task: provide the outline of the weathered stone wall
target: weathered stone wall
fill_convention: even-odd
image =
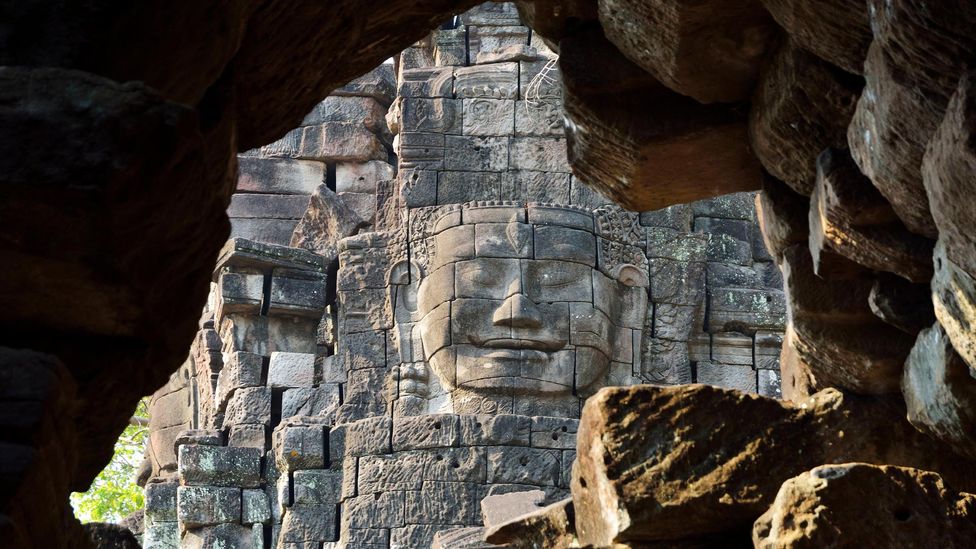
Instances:
[[[760,237],[751,192],[639,213],[624,211],[571,174],[562,136],[561,83],[555,55],[522,25],[512,4],[483,4],[325,100],[282,140],[241,155],[238,187],[229,207],[233,238],[220,254],[209,304],[187,363],[154,398],[154,417],[144,543],[147,547],[204,546],[222,541],[243,546],[342,543],[349,547],[427,547],[437,532],[461,528],[454,535],[478,535],[485,523],[479,501],[498,494],[542,490],[536,506],[567,497],[582,399],[606,385],[706,383],[779,397],[779,357],[786,311],[781,278]],[[476,350],[464,371],[462,343],[499,327],[534,342],[553,325],[568,331],[565,346],[534,373],[523,366],[503,385],[465,382],[475,365],[501,352]],[[506,265],[515,266],[518,289],[512,294]],[[491,280],[472,279],[470,266],[491,273]],[[514,311],[513,295],[538,314]],[[546,290],[546,276],[567,279]],[[441,347],[453,353],[446,372]],[[569,375],[559,374],[569,351]],[[579,321],[595,313],[606,321]],[[446,326],[446,345],[435,342]]]

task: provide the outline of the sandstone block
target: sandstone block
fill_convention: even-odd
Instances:
[[[763,369],[757,371],[758,393],[763,396],[771,398],[779,399],[783,398],[781,374],[778,370]]]
[[[498,173],[484,172],[442,171],[437,174],[436,191],[436,201],[440,204],[462,203],[481,200],[494,200],[499,197],[501,182],[501,177]]]
[[[522,492],[514,492],[487,496],[481,500],[480,504],[482,520],[486,528],[491,528],[521,516],[538,510],[542,505],[545,498],[545,492],[538,490],[531,490]]]
[[[510,99],[499,99],[475,97],[462,100],[463,124],[463,134],[481,136],[506,136],[513,134],[515,122],[515,101]]]
[[[325,181],[326,164],[321,162],[285,159],[250,157],[243,156],[238,159],[238,175],[237,190],[243,192],[306,195],[312,194],[317,186]]]
[[[267,427],[264,425],[235,424],[229,428],[227,445],[231,447],[240,447],[255,448],[264,450],[266,443],[266,433]]]
[[[392,452],[391,444],[393,423],[390,417],[381,416],[361,420],[351,423],[338,425],[329,431],[330,456],[338,456],[355,457],[374,454],[387,454]]]
[[[554,486],[558,484],[560,473],[560,460],[561,456],[558,450],[509,447],[490,447],[487,452],[488,468],[488,483],[511,483],[541,486]]]
[[[342,87],[334,90],[332,95],[366,97],[373,97],[382,104],[386,106],[390,104],[396,95],[396,80],[392,65],[383,63],[365,74],[351,81]]]
[[[273,441],[275,458],[278,468],[283,472],[309,469],[320,469],[326,466],[326,456],[324,443],[327,428],[320,424],[308,424],[293,420],[284,423],[275,429],[273,436]]]
[[[906,362],[901,385],[908,410],[908,420],[921,430],[953,446],[960,454],[972,457],[976,456],[976,443],[971,435],[976,427],[976,381],[971,376],[967,365],[954,350],[944,330],[938,323],[920,333]]]
[[[180,545],[181,549],[207,549],[217,547],[232,547],[244,549],[260,548],[263,543],[263,530],[261,526],[249,527],[236,524],[229,524],[225,523],[196,529],[188,530],[184,536]]]
[[[448,170],[473,171],[505,171],[509,165],[509,139],[505,137],[457,136],[445,136],[445,147],[452,152],[444,157],[444,168]]]
[[[337,384],[328,384],[315,387],[307,387],[287,389],[282,395],[282,410],[281,415],[282,419],[294,416],[318,416],[327,417],[335,413],[340,404],[339,390]]]
[[[839,544],[855,546],[924,546],[934,544],[944,547],[965,547],[976,533],[976,520],[973,516],[976,496],[955,491],[936,473],[903,467],[877,466],[860,463],[822,465],[788,480],[780,488],[772,505],[753,525],[753,546],[762,549],[787,546],[802,548],[823,547]]]
[[[230,218],[231,224],[231,238],[238,239],[246,239],[272,245],[287,246],[290,240],[291,234],[297,224],[297,219],[242,218]]]
[[[679,204],[653,211],[641,212],[639,217],[641,225],[649,227],[657,227],[671,229],[680,232],[686,233],[691,231],[693,220],[694,220],[692,208],[687,204]]]
[[[251,487],[257,486],[260,482],[262,449],[252,448],[182,445],[179,450],[179,471],[182,483],[186,485],[197,485]]]
[[[353,208],[323,183],[317,187],[309,202],[308,208],[294,230],[289,240],[291,247],[301,248],[331,259],[337,255],[339,239],[353,235],[368,223]]]
[[[519,80],[518,75],[518,63],[495,63],[483,65],[475,65],[467,67],[459,67],[455,70],[454,93],[459,98],[466,98],[479,97],[501,99],[516,99],[518,95]]]
[[[763,190],[755,197],[755,208],[765,247],[775,260],[780,261],[784,250],[794,244],[807,242],[809,230],[808,215],[810,208],[809,199],[795,192],[784,183],[769,176],[765,176],[762,184]]]
[[[869,305],[873,313],[886,323],[910,335],[916,335],[922,330],[932,325],[935,321],[930,284],[912,284],[900,277],[883,273],[879,273],[872,287],[869,297]]]
[[[647,254],[649,258],[662,258],[676,261],[693,262],[700,262],[705,260],[706,252],[709,242],[709,235],[700,233],[680,232],[670,228],[662,227],[647,227],[646,232],[646,238]]]
[[[557,98],[548,97],[540,99],[519,101],[514,104],[515,136],[542,136],[561,137],[564,133],[564,127],[561,102]]]
[[[572,485],[579,543],[606,546],[618,541],[674,540],[693,536],[700,537],[747,526],[768,508],[783,481],[814,465],[855,461],[895,464],[937,470],[958,486],[970,486],[976,478],[962,460],[943,449],[943,444],[919,432],[906,421],[896,420],[898,401],[846,395],[834,390],[824,390],[806,401],[794,404],[700,385],[668,388],[645,386],[603,389],[585,403],[578,436],[578,454]],[[751,418],[747,424],[728,421],[728,414]],[[723,440],[721,445],[704,450],[704,440]],[[774,442],[787,439],[798,441],[787,448]],[[740,459],[748,451],[749,460]]]
[[[815,159],[827,147],[845,147],[847,126],[853,114],[862,83],[858,77],[844,72],[819,59],[799,46],[792,40],[785,40],[764,68],[752,99],[749,120],[750,135],[754,150],[766,169],[775,177],[785,182],[800,194],[810,195],[815,177]]]
[[[229,217],[238,218],[299,219],[307,208],[308,200],[306,196],[269,194],[251,194],[237,193],[231,196],[231,202],[227,212]]]
[[[519,170],[506,172],[502,175],[500,196],[504,200],[524,200],[531,202],[566,204],[570,203],[571,183],[571,174]],[[592,230],[592,220],[589,220],[589,230]]]
[[[241,523],[246,525],[249,524],[266,524],[270,522],[271,516],[269,500],[266,492],[261,489],[244,489],[242,492],[242,506]]]
[[[460,422],[458,416],[451,414],[436,414],[421,416],[395,418],[393,424],[392,448],[394,452],[417,449],[450,447],[458,445],[460,434]]]
[[[294,495],[293,504],[328,505],[336,505],[340,501],[342,478],[342,471],[336,470],[301,470],[292,472],[292,487]]]
[[[256,387],[262,385],[262,357],[256,354],[243,352],[235,352],[229,356],[219,374],[217,380],[215,396],[217,410],[224,409],[234,391],[246,387]]]
[[[507,544],[517,546],[535,547],[541,549],[556,549],[566,547],[571,547],[574,542],[574,513],[572,500],[568,498],[528,514],[517,517],[503,523],[486,527],[484,539],[490,543],[500,545]]]
[[[460,134],[462,129],[462,112],[460,100],[444,98],[401,98],[401,109],[400,132],[434,132],[448,134]]]
[[[303,160],[314,160],[327,163],[338,162],[363,162],[371,160],[385,160],[387,156],[386,150],[381,141],[362,124],[350,122],[329,122],[319,125],[302,127],[291,131],[278,141],[260,148],[260,154],[274,158],[291,158]]]
[[[400,168],[417,168],[433,170],[443,169],[445,156],[445,135],[441,133],[427,133],[401,132],[396,136],[399,144],[395,143],[395,150],[397,151]]]
[[[576,434],[578,427],[578,420],[550,417],[537,416],[532,418],[531,431],[531,446],[537,448],[548,448],[569,450],[576,448]]]
[[[180,536],[179,523],[175,520],[171,522],[161,522],[153,524],[147,524],[142,539],[142,546],[146,549],[180,549]],[[176,508],[174,503],[173,510]]]
[[[158,523],[175,522],[177,519],[176,512],[177,504],[176,500],[177,494],[177,482],[154,482],[149,483],[145,486],[144,495],[145,520],[147,525]]]
[[[336,540],[337,526],[337,505],[327,505],[295,504],[290,507],[283,517],[280,532],[279,542],[294,543],[332,541]]]
[[[490,416],[460,415],[460,445],[465,446],[529,446],[531,434],[531,417],[504,414]]]
[[[425,481],[421,491],[409,491],[405,493],[404,516],[407,523],[429,523],[449,525],[469,525],[477,522],[478,500],[478,485],[467,483]]]
[[[517,137],[512,139],[509,164],[512,169],[523,170],[534,170],[552,172],[562,172],[569,173],[570,171],[565,140],[560,138],[536,137]]]
[[[397,491],[366,494],[346,499],[343,508],[343,528],[395,528],[404,526],[405,496],[407,492]]]
[[[976,374],[976,331],[972,325],[976,316],[976,280],[949,257],[945,242],[940,239],[936,246],[934,256],[935,273],[931,282],[933,306],[936,318],[945,331],[955,350],[969,366],[972,375]]]
[[[357,97],[332,95],[315,105],[302,121],[301,126],[312,126],[335,122],[349,122],[361,124],[370,131],[378,135],[388,131],[385,120],[386,108],[375,98],[361,96]]]
[[[270,387],[286,388],[295,387],[311,387],[314,382],[314,367],[315,355],[303,353],[272,352],[270,359],[267,384]]]
[[[522,23],[514,2],[500,2],[496,3],[486,3],[480,4],[468,10],[460,15],[460,20],[463,25],[489,26],[514,26],[523,24]]]
[[[224,314],[237,312],[255,314],[259,313],[263,299],[263,288],[264,274],[242,270],[225,269],[220,275],[218,282],[220,317]]]
[[[820,0],[798,1],[774,0],[763,0],[763,4],[778,24],[788,31],[791,40],[795,41],[806,50],[852,74],[861,74],[863,70],[863,62],[872,38],[867,6],[859,3],[852,3],[841,0],[831,0],[827,2]]]
[[[468,51],[471,59],[477,59],[479,55],[492,53],[513,46],[528,45],[529,39],[529,29],[523,25],[503,26],[486,26],[470,25],[468,29]]]
[[[466,28],[460,27],[453,29],[443,29],[434,35],[434,62],[438,67],[449,66],[462,66],[466,64],[467,60]]]
[[[697,377],[696,382],[749,393],[757,393],[757,375],[750,365],[734,365],[700,361],[697,365]]]
[[[397,95],[401,97],[452,98],[454,93],[454,66],[439,66],[437,67],[425,67],[406,69],[402,71],[398,86]]]
[[[326,294],[327,288],[325,276],[318,273],[306,273],[276,269],[272,278],[268,313],[272,315],[286,315],[306,317],[319,320],[326,305]]]
[[[179,486],[177,494],[177,513],[180,521],[186,528],[193,528],[224,523],[238,523],[241,519],[241,489],[233,487],[201,486]]]
[[[815,183],[811,200],[809,241],[817,275],[831,277],[829,256],[830,252],[841,255],[854,262],[875,271],[892,272],[912,282],[928,281],[932,275],[932,241],[909,231],[897,217],[891,206],[854,164],[847,151],[827,149],[817,158]]]
[[[786,322],[786,297],[783,292],[772,290],[757,290],[733,288],[716,288],[709,292],[708,324],[711,331],[727,330],[753,334],[758,330],[782,330]]]

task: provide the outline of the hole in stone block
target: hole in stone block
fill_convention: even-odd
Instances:
[[[894,517],[897,521],[901,522],[905,522],[911,519],[913,513],[909,509],[905,508],[899,508],[894,511]]]
[[[520,465],[525,466],[527,466],[529,462],[529,460],[527,457],[523,456],[519,458],[519,461]]]

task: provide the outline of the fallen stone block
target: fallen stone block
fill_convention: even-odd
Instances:
[[[480,503],[482,521],[486,528],[491,528],[507,522],[523,515],[537,511],[541,507],[545,497],[545,492],[538,490],[531,490],[522,492],[512,492],[504,494],[492,495],[483,498]]]
[[[614,543],[673,540],[716,534],[747,527],[772,504],[780,485],[787,479],[820,464],[859,461],[921,468],[940,472],[952,484],[966,490],[976,485],[976,475],[968,460],[957,457],[948,446],[920,432],[902,418],[905,413],[899,399],[845,395],[833,389],[824,390],[802,403],[790,403],[699,385],[676,387],[639,386],[603,389],[585,403],[580,425],[578,452],[571,486],[576,516],[576,532],[581,545],[609,546]],[[731,417],[749,417],[748,423],[727,420]]]
[[[756,522],[753,528],[753,544],[757,549],[769,549],[782,547],[813,548],[837,546],[860,547],[968,547],[976,535],[976,495],[954,491],[937,473],[902,467],[850,463],[839,465],[822,465],[788,480],[780,488],[772,505]]]
[[[489,543],[513,548],[560,549],[568,548],[575,545],[574,526],[575,518],[572,498],[561,501],[496,525],[486,525],[484,539]]]

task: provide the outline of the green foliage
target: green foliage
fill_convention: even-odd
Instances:
[[[147,405],[148,399],[142,399],[133,415],[138,421],[128,425],[116,443],[112,460],[95,479],[87,492],[71,494],[71,501],[76,517],[82,522],[117,522],[144,505],[142,488],[135,483],[135,476],[141,463],[148,432],[148,426],[134,423],[147,423],[148,414]]]

